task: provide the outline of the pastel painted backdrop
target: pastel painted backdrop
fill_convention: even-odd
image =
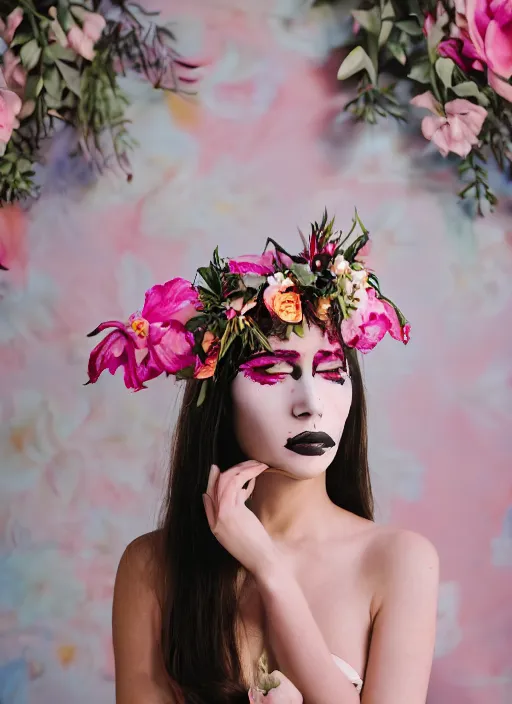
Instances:
[[[171,19],[184,54],[205,61],[195,98],[159,94],[134,81],[126,83],[134,102],[129,114],[141,147],[133,154],[134,180],[130,183],[110,173],[95,181],[83,164],[66,159],[69,136],[63,134],[49,151],[42,198],[28,211],[15,208],[0,210],[0,248],[9,272],[0,272],[0,453],[2,470],[0,524],[0,703],[4,704],[106,704],[114,701],[110,616],[114,571],[128,541],[154,526],[166,469],[169,433],[176,413],[177,388],[171,380],[154,382],[147,391],[130,395],[118,377],[104,376],[96,386],[82,387],[91,342],[84,335],[105,318],[123,319],[140,306],[146,287],[176,275],[191,276],[218,243],[223,253],[232,255],[259,250],[266,236],[278,237],[286,246],[297,246],[296,226],[306,227],[327,206],[345,228],[356,205],[373,235],[372,263],[390,296],[400,303],[414,325],[408,348],[386,340],[364,363],[370,410],[371,460],[380,518],[426,534],[438,548],[442,567],[437,648],[429,698],[430,704],[504,704],[512,702],[512,532],[511,439],[512,189],[495,177],[500,203],[494,215],[474,221],[465,216],[453,195],[457,185],[451,166],[416,136],[417,126],[400,130],[389,122],[374,130],[338,118],[345,96],[335,80],[345,10],[325,7],[308,11],[300,0],[229,1],[185,0],[173,3]]]

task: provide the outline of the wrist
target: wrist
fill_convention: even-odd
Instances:
[[[258,588],[267,592],[274,592],[286,586],[290,581],[294,580],[293,575],[281,556],[276,553],[269,556],[265,561],[260,564],[259,568],[253,575]]]

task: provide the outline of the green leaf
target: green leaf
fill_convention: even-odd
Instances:
[[[355,74],[362,70],[366,70],[373,84],[377,83],[376,69],[367,53],[361,46],[357,46],[347,55],[338,70],[337,76],[338,80],[345,80]]]
[[[38,97],[40,93],[43,86],[43,80],[41,76],[37,75],[29,75],[26,82],[24,98],[26,100],[32,100]]]
[[[291,272],[295,275],[298,281],[304,286],[310,286],[314,284],[317,278],[315,274],[311,272],[310,267],[306,264],[301,264],[295,263],[290,268]]]
[[[53,67],[46,70],[43,77],[44,86],[46,91],[55,99],[60,98],[62,94],[62,88],[61,79],[58,70],[54,67]]]
[[[411,36],[421,36],[423,33],[422,27],[416,21],[412,20],[402,20],[395,23],[396,26],[407,34]]]
[[[70,48],[61,46],[58,42],[53,42],[44,48],[44,58],[49,59],[52,63],[59,59],[65,61],[73,62],[76,61],[77,56],[75,52]]]
[[[214,293],[220,295],[222,292],[222,286],[220,278],[217,271],[211,266],[207,267],[202,267],[198,269],[198,272],[210,290]]]
[[[426,84],[430,83],[430,65],[428,61],[422,60],[424,61],[420,61],[414,65],[408,75],[408,77],[420,83]]]
[[[22,174],[26,172],[31,171],[33,167],[33,163],[28,159],[23,157],[19,159],[18,160],[16,164],[18,171]]]
[[[374,35],[379,36],[381,29],[381,15],[379,6],[376,6],[369,10],[353,10],[351,13],[355,20],[368,32]]]
[[[0,163],[0,174],[3,175],[8,175],[13,167],[14,165],[12,162],[2,159]]]
[[[400,64],[405,65],[407,60],[407,57],[404,48],[397,42],[390,42],[386,45],[392,55]]]
[[[38,44],[36,39],[32,39],[21,47],[20,53],[20,57],[23,65],[27,71],[31,70],[35,67],[38,62],[41,55],[41,48]]]
[[[294,326],[290,324],[288,325],[287,325],[285,334],[286,338],[286,339],[290,339],[291,335],[293,331]]]
[[[382,47],[388,40],[394,25],[395,13],[393,7],[392,2],[388,1],[384,5],[382,9],[382,20],[380,33],[378,39],[378,46]]]
[[[70,91],[78,97],[81,97],[81,80],[80,71],[57,59],[55,62],[57,67]]]
[[[304,330],[302,322],[293,326],[293,330],[295,334],[302,338],[304,337]]]
[[[473,97],[477,99],[480,105],[485,107],[490,104],[487,96],[481,92],[475,82],[471,81],[466,81],[451,87],[453,91],[458,97],[462,98]]]
[[[435,67],[436,72],[439,77],[443,83],[447,88],[451,87],[452,83],[453,73],[455,66],[455,64],[452,59],[448,58],[441,57],[436,60]]]

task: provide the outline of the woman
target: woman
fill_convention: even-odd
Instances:
[[[399,309],[382,295],[377,277],[366,268],[362,256],[369,235],[356,214],[351,231],[343,239],[326,217],[313,225],[309,241],[299,256],[291,257],[277,244],[261,256],[222,261],[216,252],[209,267],[197,270],[203,281],[196,287],[179,278],[147,291],[145,307],[126,323],[104,322],[92,335],[110,326],[116,328],[92,351],[88,378],[94,383],[104,369],[124,368],[125,385],[136,390],[163,372],[188,379],[175,437],[168,492],[159,530],[131,542],[120,561],[114,594],[113,625],[117,704],[223,703],[248,702],[334,704],[425,704],[434,644],[438,574],[437,554],[430,542],[415,533],[375,525],[367,457],[365,399],[356,350],[368,353],[387,332],[406,343],[410,329]],[[357,224],[363,231],[354,243],[345,247]]]

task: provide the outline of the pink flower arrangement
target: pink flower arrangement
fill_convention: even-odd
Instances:
[[[136,391],[144,388],[146,382],[164,373],[206,382],[215,376],[219,364],[236,339],[240,340],[242,353],[273,351],[264,331],[268,319],[267,308],[272,320],[270,335],[286,339],[293,333],[303,336],[304,310],[308,321],[341,338],[346,345],[367,354],[387,334],[407,345],[410,327],[400,310],[380,293],[380,285],[375,274],[365,267],[357,256],[367,248],[369,236],[356,211],[352,228],[345,238],[332,230],[333,220],[328,225],[326,211],[320,225],[314,224],[311,237],[315,239],[301,254],[291,257],[275,245],[279,255],[267,253],[260,256],[247,255],[236,259],[220,259],[216,249],[209,266],[197,269],[200,281],[197,287],[182,278],[176,278],[147,290],[142,310],[130,316],[127,321],[107,321],[98,326],[90,335],[112,329],[92,351],[88,367],[89,383],[95,383],[104,370],[113,374],[122,366],[126,386]],[[239,370],[261,381],[253,359],[236,361]],[[358,224],[363,232],[344,250],[344,243]],[[280,375],[265,376],[265,383],[278,383]],[[202,384],[197,403],[202,404],[207,384]],[[264,364],[265,356],[258,355],[256,366]]]
[[[436,3],[418,3],[412,0],[382,5],[381,0],[361,0],[361,5],[352,11],[357,23],[357,33],[352,42],[353,46],[338,70],[338,79],[344,80],[360,75],[356,96],[345,105],[356,117],[375,125],[384,115],[404,120],[408,117],[407,106],[401,104],[398,84],[409,83],[413,95],[412,104],[429,110],[433,114],[422,119],[422,133],[425,138],[435,144],[442,155],[455,154],[460,157],[459,172],[464,185],[458,194],[462,198],[473,197],[477,213],[484,214],[484,200],[492,207],[498,201],[489,184],[486,163],[491,156],[500,170],[507,175],[512,159],[510,145],[512,138],[510,115],[512,99],[512,0],[440,0]],[[387,77],[380,82],[379,73]]]

